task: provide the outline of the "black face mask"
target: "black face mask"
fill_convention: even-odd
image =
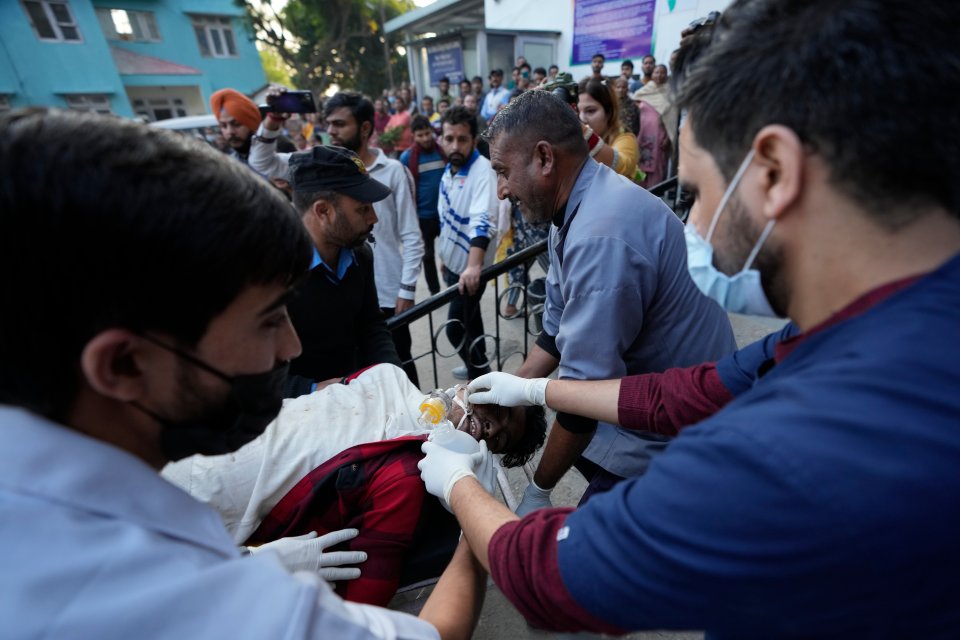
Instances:
[[[163,427],[160,436],[161,451],[169,461],[175,461],[195,454],[216,455],[234,452],[263,433],[268,424],[276,418],[282,405],[284,384],[289,370],[289,362],[284,363],[267,372],[229,376],[192,355],[144,334],[144,337],[188,362],[220,378],[230,385],[229,395],[220,406],[210,407],[202,414],[178,420],[168,419],[136,403],[136,406],[159,422]]]

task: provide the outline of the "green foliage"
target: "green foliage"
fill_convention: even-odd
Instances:
[[[361,91],[372,96],[378,95],[382,89],[391,85],[391,71],[394,86],[407,76],[406,59],[396,53],[399,36],[386,37],[382,28],[383,23],[414,8],[413,0],[290,0],[284,9],[277,13],[268,0],[234,0],[244,10],[257,40],[273,51],[293,70],[294,86],[321,94],[332,84]],[[384,42],[390,57],[389,69],[386,61]]]
[[[275,50],[260,45],[259,52],[262,65],[268,81],[272,84],[278,84],[289,87],[293,87],[294,83],[291,77],[292,70],[286,62],[279,56]]]

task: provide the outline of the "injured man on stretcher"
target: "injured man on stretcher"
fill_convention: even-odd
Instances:
[[[312,568],[334,582],[337,590],[347,600],[386,605],[400,586],[439,575],[456,546],[460,527],[439,501],[426,492],[416,463],[423,457],[419,447],[432,429],[418,420],[425,394],[410,383],[403,369],[382,363],[310,394],[286,400],[278,416],[259,437],[233,453],[219,456],[194,456],[166,465],[161,475],[219,513],[236,543],[253,548],[268,542],[288,570]],[[486,441],[490,454],[501,454],[503,467],[522,466],[544,442],[546,424],[542,407],[508,407],[466,404],[472,411],[465,419],[462,401],[448,412],[450,422],[476,439]],[[354,568],[319,569],[317,558],[326,566],[355,562],[366,553],[366,560]],[[486,470],[491,484],[496,473],[492,456]],[[306,549],[303,536],[314,533],[327,540],[312,539]],[[350,539],[345,529],[358,529],[358,534]]]

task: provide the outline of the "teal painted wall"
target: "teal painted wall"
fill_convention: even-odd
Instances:
[[[92,4],[88,1],[70,1],[70,8],[76,21],[82,41],[78,43],[41,41],[32,28],[27,14],[20,1],[8,0],[0,3],[0,46],[11,64],[2,73],[3,90],[10,88],[10,104],[15,107],[37,105],[67,107],[62,93],[97,93],[109,95],[114,113],[130,118],[133,114],[107,44],[98,23]]]
[[[92,4],[96,7],[153,12],[162,40],[158,43],[110,41],[110,45],[125,48],[136,53],[160,58],[198,69],[203,73],[202,77],[192,76],[180,76],[180,81],[169,83],[175,85],[199,85],[205,102],[215,90],[230,87],[248,95],[262,88],[267,82],[255,45],[241,18],[243,12],[229,0],[95,0]],[[230,16],[238,58],[202,57],[194,32],[190,14]],[[156,86],[164,83],[151,81],[151,76],[123,76],[125,83],[131,86]]]
[[[1,0],[0,5],[0,93],[8,94],[11,106],[44,105],[66,107],[62,93],[96,93],[109,95],[114,113],[128,118],[134,115],[123,87],[180,86],[197,86],[206,104],[211,93],[221,88],[230,87],[247,94],[255,92],[267,83],[257,50],[241,18],[241,11],[229,0],[70,0],[69,4],[83,39],[81,43],[47,42],[38,38],[21,3],[15,0]],[[161,38],[160,42],[132,42],[106,39],[96,15],[96,8],[106,8],[153,12]],[[237,54],[235,58],[202,57],[195,35],[190,14],[230,16]],[[112,46],[198,69],[202,75],[119,75],[110,50]]]

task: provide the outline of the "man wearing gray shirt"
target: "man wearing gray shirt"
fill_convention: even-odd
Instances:
[[[516,375],[527,377],[545,377],[559,366],[560,379],[606,379],[685,366],[718,359],[737,348],[728,318],[717,304],[701,294],[687,273],[683,226],[669,208],[645,190],[590,159],[578,119],[561,100],[543,91],[525,92],[498,115],[487,132],[499,198],[516,201],[528,222],[552,220],[549,247],[551,257],[542,334]],[[518,514],[549,505],[550,490],[573,463],[591,480],[584,499],[623,478],[643,474],[653,454],[667,446],[664,437],[628,430],[559,412],[533,481],[525,492]]]

